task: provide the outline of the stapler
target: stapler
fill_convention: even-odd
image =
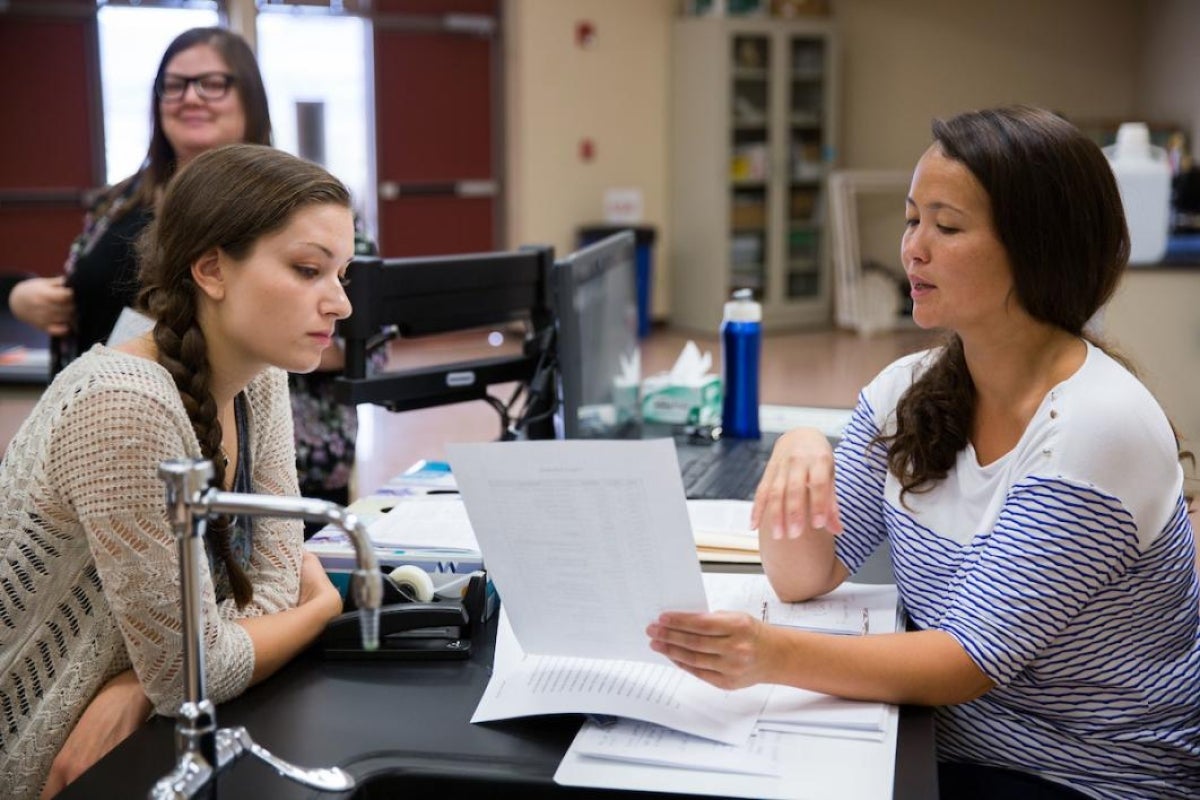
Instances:
[[[379,648],[373,651],[362,650],[358,614],[348,606],[347,611],[329,622],[319,640],[324,657],[335,659],[432,660],[452,660],[470,658],[472,629],[484,619],[486,596],[486,573],[480,572],[471,576],[460,601],[410,602],[385,580],[385,602],[380,611]]]
[[[343,613],[329,622],[320,639],[322,650],[326,658],[345,659],[440,660],[469,658],[471,647],[468,628],[470,620],[467,610],[459,602],[433,602],[429,603],[396,603],[383,606],[380,612],[380,633],[378,650],[364,651],[361,646],[358,612],[354,611]]]

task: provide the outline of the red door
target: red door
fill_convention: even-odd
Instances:
[[[0,108],[4,108],[4,123],[0,127],[0,241],[4,242],[0,273],[60,274],[70,242],[82,228],[83,192],[103,183],[103,132],[98,73],[98,41],[95,0],[58,0],[51,2],[13,2],[0,9]]]
[[[379,234],[381,254],[388,257],[488,251],[500,247],[500,194],[498,9],[496,0],[379,0],[373,7],[377,170],[379,182]]]

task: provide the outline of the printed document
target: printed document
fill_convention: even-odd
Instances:
[[[530,655],[522,651],[503,605],[497,633],[493,674],[471,721],[484,722],[533,715],[572,713],[613,715],[651,722],[711,740],[743,746],[750,737],[771,688],[765,685],[734,691],[720,690],[665,661],[661,664],[609,659]]]
[[[556,784],[626,790],[699,794],[725,798],[748,798],[868,800],[891,797],[894,779],[898,708],[887,706],[882,740],[874,741],[782,733],[775,736],[760,727],[746,745],[728,750],[712,768],[699,768],[674,746],[671,737],[658,743],[674,753],[654,753],[655,764],[645,759],[617,760],[613,757],[597,757],[593,753],[604,748],[611,755],[618,752],[589,731],[578,749],[573,742],[555,774]],[[622,730],[615,731],[616,744],[631,744],[633,739]],[[764,758],[782,774],[771,774],[764,767]],[[741,771],[728,769],[731,764],[740,765]]]
[[[649,723],[620,719],[611,724],[601,726],[590,720],[580,729],[571,746],[573,753],[599,759],[728,773],[775,776],[781,776],[780,751],[781,732],[758,730],[743,747],[698,738]]]
[[[461,550],[470,553],[478,553],[479,547],[463,503],[458,494],[446,495],[420,495],[395,499],[390,508],[383,516],[368,525],[368,535],[377,547],[400,547],[415,549]]]
[[[663,610],[702,611],[708,610],[673,442],[667,439],[639,441],[536,441],[446,445],[446,450],[473,529],[520,646],[527,654],[643,661],[669,666],[670,661],[651,650],[644,630]]]

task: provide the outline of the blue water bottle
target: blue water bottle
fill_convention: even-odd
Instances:
[[[721,331],[723,375],[723,393],[722,436],[733,438],[756,439],[761,437],[759,422],[759,368],[761,344],[761,305],[753,299],[752,290],[741,289],[733,292],[733,299],[725,303]]]

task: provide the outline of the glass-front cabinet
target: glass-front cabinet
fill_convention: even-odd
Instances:
[[[824,325],[830,321],[830,274],[825,225],[825,178],[834,161],[834,37],[829,23],[822,21],[793,22],[710,18],[677,20],[673,50],[671,219],[673,246],[671,319],[680,326],[712,331],[719,324],[723,302],[735,289],[750,288],[763,305],[765,327],[778,328]]]

